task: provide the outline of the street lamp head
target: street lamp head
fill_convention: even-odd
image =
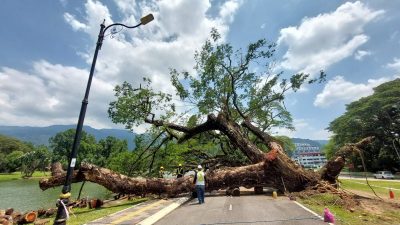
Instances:
[[[154,16],[151,14],[149,14],[145,16],[140,19],[141,23],[141,25],[145,25],[153,20],[154,20]]]

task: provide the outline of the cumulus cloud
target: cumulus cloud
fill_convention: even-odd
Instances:
[[[299,119],[294,119],[293,124],[296,130],[291,130],[284,128],[274,129],[273,132],[276,135],[282,135],[287,136],[293,138],[303,138],[317,140],[328,140],[332,134],[330,132],[323,128],[318,128],[313,125],[315,124],[312,120],[308,119],[301,118]]]
[[[114,0],[120,20],[114,21],[108,7],[99,1],[93,0],[87,0],[81,15],[74,15],[69,12],[64,12],[64,19],[75,32],[83,32],[91,38],[93,46],[88,46],[86,50],[81,50],[76,54],[87,61],[87,68],[83,69],[59,64],[52,64],[44,60],[39,60],[33,63],[32,69],[28,72],[19,71],[15,69],[4,67],[0,69],[0,120],[2,124],[43,126],[54,124],[76,124],[79,112],[79,108],[84,92],[97,38],[100,23],[105,19],[106,25],[118,22],[134,26],[144,14],[153,13],[155,20],[147,25],[134,29],[125,30],[111,37],[108,30],[97,60],[96,69],[90,95],[88,110],[85,120],[85,124],[100,128],[116,126],[110,122],[107,116],[107,109],[109,102],[113,100],[113,87],[117,84],[127,81],[134,86],[138,86],[145,75],[153,81],[153,88],[165,92],[172,93],[173,89],[170,83],[169,68],[192,71],[194,64],[193,55],[209,36],[211,28],[215,27],[220,31],[222,38],[226,36],[235,14],[241,3],[239,0],[228,0],[217,6],[211,6],[211,0],[176,0],[130,1]],[[177,107],[184,109],[183,103],[177,102]],[[139,127],[137,132],[143,132],[143,127]],[[213,7],[218,7],[214,10],[209,10]],[[210,11],[215,13],[210,15]]]
[[[325,70],[331,65],[343,59],[352,55],[358,47],[368,41],[368,36],[363,34],[363,30],[366,25],[377,18],[385,12],[382,10],[374,10],[369,8],[361,2],[347,2],[337,8],[334,12],[321,14],[315,17],[308,18],[304,18],[299,26],[295,27],[289,27],[281,29],[278,44],[281,46],[287,46],[288,50],[283,57],[283,60],[280,65],[282,68],[294,70],[308,73],[315,74],[321,69]]]
[[[386,66],[389,68],[391,68],[397,71],[398,72],[400,72],[400,58],[394,58],[392,63],[388,63]]]
[[[77,122],[77,118],[79,114],[81,99],[82,101],[88,75],[86,70],[51,63],[41,60],[33,64],[33,68],[30,73],[22,72],[11,68],[3,67],[0,71],[0,108],[2,108],[0,115],[0,121],[2,121],[2,125],[21,125],[43,126],[55,124],[73,124]],[[111,101],[111,95],[106,93],[112,93],[113,86],[95,77],[93,81],[93,86],[89,102],[90,106],[88,112],[88,120],[93,127],[110,127],[110,122],[105,120],[107,107],[106,101]]]
[[[354,58],[359,61],[361,61],[365,58],[364,57],[368,56],[372,54],[370,51],[359,50],[354,54]]]
[[[68,13],[65,13],[64,16],[65,21],[71,25],[71,26],[74,30],[78,30],[82,29],[82,30],[87,28],[86,25],[76,20],[74,16]]]
[[[321,107],[327,107],[335,103],[341,102],[341,103],[345,102],[346,103],[354,101],[366,96],[373,94],[373,88],[377,86],[390,80],[390,78],[384,77],[377,79],[370,79],[365,83],[355,83],[345,80],[345,78],[341,76],[336,76],[326,84],[322,92],[318,94],[314,102],[314,106]]]

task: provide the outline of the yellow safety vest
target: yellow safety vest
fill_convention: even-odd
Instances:
[[[197,174],[196,185],[205,185],[205,175],[203,171],[198,171]]]

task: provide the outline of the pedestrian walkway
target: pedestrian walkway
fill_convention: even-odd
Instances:
[[[166,215],[179,206],[189,200],[189,197],[182,197],[180,198],[176,198],[156,200],[151,200],[134,206],[118,212],[99,219],[98,219],[86,224],[89,225],[98,225],[102,224],[117,225],[132,225],[136,224],[145,225],[149,225],[154,223],[164,216]]]

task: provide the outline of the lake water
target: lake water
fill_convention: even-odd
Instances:
[[[36,210],[40,208],[44,208],[47,209],[55,206],[55,204],[61,192],[62,186],[61,186],[43,191],[39,188],[39,179],[21,179],[23,180],[1,181],[0,184],[0,209],[12,208],[24,212],[30,210]],[[81,197],[98,198],[104,199],[111,196],[111,192],[99,185],[94,183],[86,182],[82,191]],[[74,183],[72,186],[71,199],[76,199],[78,195],[81,183]]]

